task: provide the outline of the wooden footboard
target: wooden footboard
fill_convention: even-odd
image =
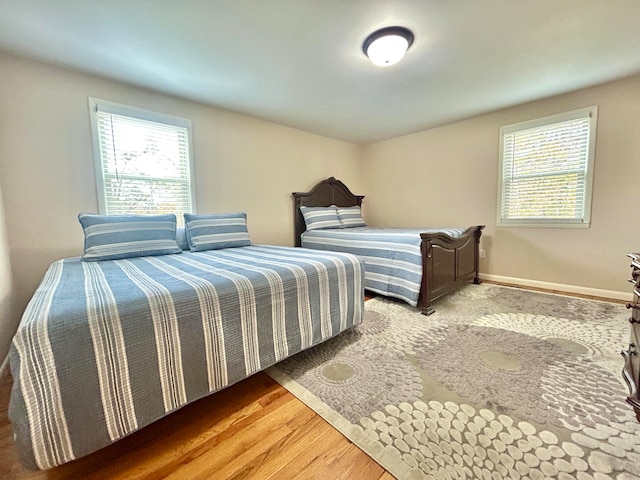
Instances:
[[[423,274],[419,304],[423,314],[428,315],[434,313],[432,302],[446,294],[455,290],[471,280],[476,284],[480,284],[479,271],[479,243],[484,226],[469,227],[460,237],[455,238],[443,233],[421,233],[421,246],[423,261]]]

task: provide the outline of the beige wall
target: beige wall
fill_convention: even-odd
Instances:
[[[640,223],[637,219],[638,183],[640,176],[640,75],[609,84],[515,107],[410,135],[370,145],[365,150],[365,191],[370,223],[380,226],[467,226],[473,224],[486,224],[482,243],[488,257],[481,261],[481,272],[485,274],[629,293],[627,252],[640,251]],[[599,106],[591,229],[496,228],[499,130],[502,126],[592,105]],[[428,99],[423,100],[428,109]]]
[[[87,97],[93,97],[192,119],[196,180],[197,207],[200,213],[247,211],[251,240],[260,243],[293,245],[293,220],[291,192],[310,189],[318,180],[336,175],[359,192],[363,188],[360,179],[360,147],[237,114],[95,77],[7,55],[0,54],[0,183],[4,196],[9,251],[14,278],[13,294],[16,308],[0,317],[0,362],[5,356],[10,335],[14,332],[23,309],[47,267],[55,259],[82,254],[83,234],[76,215],[81,211],[98,212]],[[2,247],[4,243],[0,234],[0,315],[8,283],[4,278]]]
[[[4,359],[4,352],[8,351],[9,345],[14,332],[14,326],[10,320],[12,317],[12,298],[13,288],[9,254],[9,247],[6,232],[6,225],[2,193],[0,190],[0,353],[0,377],[2,376],[3,370],[1,365]]]

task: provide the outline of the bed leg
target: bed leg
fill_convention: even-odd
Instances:
[[[426,316],[428,316],[434,313],[435,313],[435,309],[430,305],[428,306],[423,306],[422,311],[421,313]]]
[[[473,280],[473,284],[474,284],[478,285],[482,283],[482,281],[479,277],[475,276]]]

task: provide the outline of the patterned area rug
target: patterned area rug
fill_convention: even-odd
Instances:
[[[622,360],[619,352],[628,345],[629,333],[628,315],[623,305],[534,292],[491,285],[469,286],[437,303],[435,314],[426,317],[407,305],[378,297],[367,302],[364,324],[281,363],[267,372],[322,416],[399,479],[532,479],[623,480],[640,479],[640,426],[625,399],[627,391],[621,376]]]

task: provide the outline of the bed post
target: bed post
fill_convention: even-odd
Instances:
[[[421,285],[421,290],[419,302],[421,306],[421,313],[427,316],[433,314],[435,311],[431,303],[431,290],[428,285],[433,274],[433,265],[432,252],[433,246],[429,238],[422,237],[421,247],[423,271]]]
[[[474,252],[475,272],[475,276],[472,282],[477,285],[481,284],[482,282],[479,276],[479,254],[480,238],[482,234],[482,230],[484,229],[484,225],[480,225],[482,226],[477,226],[474,234],[475,238]]]

